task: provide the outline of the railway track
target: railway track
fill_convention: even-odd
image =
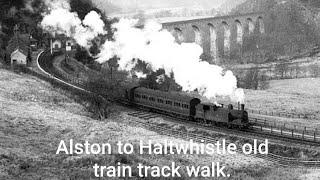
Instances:
[[[158,114],[152,113],[141,111],[133,111],[135,112],[128,113],[128,115],[140,118],[146,120],[148,120],[153,118],[160,117]]]
[[[187,132],[171,129],[169,129],[159,125],[159,124],[148,121],[145,121],[135,120],[136,123],[148,129],[156,132],[160,134],[169,136],[177,138],[181,138],[189,140],[191,139],[196,142],[200,142],[203,141],[206,143],[213,143],[213,144],[220,139],[214,137],[206,136],[200,134]],[[320,161],[305,161],[294,158],[285,157],[270,153],[267,155],[260,155],[262,154],[251,155],[249,156],[258,157],[264,159],[270,162],[283,167],[301,167],[320,168]],[[144,115],[153,114],[143,111],[132,111],[134,112],[129,112],[128,115],[136,117],[139,117]],[[242,153],[241,151],[237,151],[238,154]],[[227,140],[227,144],[231,143]],[[148,118],[148,120],[149,120],[153,118]]]
[[[282,166],[289,167],[305,167],[320,168],[320,161],[305,161],[298,159],[285,157],[269,153],[268,155],[255,155],[257,156]],[[37,59],[38,68],[47,76],[52,79],[61,83],[65,86],[69,86],[79,91],[82,91],[86,93],[90,93],[95,94],[90,92],[83,88],[73,84],[67,82],[67,80],[55,74],[55,71],[51,68],[54,68],[51,61],[44,58],[47,56],[43,56],[44,52],[42,52]],[[153,123],[147,122],[136,121],[137,123],[157,132],[161,134],[172,136],[180,138],[191,138],[195,140],[204,140],[207,142],[211,142],[215,140],[209,137],[200,135],[201,134],[186,133],[179,131],[174,130],[161,127]],[[138,110],[136,111],[131,111],[128,115],[141,118],[139,119],[148,120],[158,117],[161,117],[161,115],[144,111]],[[234,130],[228,129],[228,134]],[[255,136],[259,134],[255,133],[256,134],[250,134]],[[215,126],[215,130],[219,129]],[[263,138],[266,138],[264,133]],[[287,140],[289,138],[284,138]],[[301,143],[301,139],[299,142]]]
[[[300,144],[302,143],[300,139],[299,139],[284,137],[280,135],[276,136],[275,134],[271,134],[267,132],[262,133],[264,132],[256,131],[255,129],[249,130],[227,129],[223,127],[220,127],[207,124],[208,125],[203,125],[202,123],[189,121],[181,118],[177,119],[178,118],[173,118],[169,115],[163,114],[156,114],[143,109],[128,113],[128,115],[135,117],[138,117],[145,120],[149,120],[153,118],[158,117],[166,118],[167,121],[170,121],[179,124],[183,124],[183,125],[195,127],[206,130],[211,131],[222,134],[227,136],[231,136],[238,137],[246,139],[255,139],[260,140],[262,141],[266,139],[272,139],[274,144],[285,144],[290,147],[294,147],[305,148],[311,149],[318,150],[318,143],[316,143],[312,141],[302,142],[305,144]],[[274,139],[277,138],[276,140]]]

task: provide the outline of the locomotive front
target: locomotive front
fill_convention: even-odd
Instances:
[[[246,112],[244,108],[246,106],[243,104],[239,105],[237,110],[233,109],[232,105],[229,105],[229,112],[228,117],[229,123],[233,124],[231,125],[236,125],[236,126],[244,128],[248,128],[250,126],[249,121],[247,110]]]

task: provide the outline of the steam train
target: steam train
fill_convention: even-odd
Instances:
[[[197,121],[206,124],[211,124],[217,126],[221,126],[231,128],[237,128],[241,129],[251,127],[248,118],[248,113],[244,109],[244,104],[241,104],[241,108],[236,109],[235,110],[231,104],[227,107],[221,106],[211,103],[207,103],[203,102],[198,98],[191,95],[175,92],[164,92],[156,90],[149,89],[141,87],[134,87],[125,89],[125,95],[124,97],[131,105],[143,107],[156,112],[193,121]]]

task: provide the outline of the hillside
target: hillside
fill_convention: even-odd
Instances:
[[[233,9],[237,7],[241,4],[247,1],[245,0],[226,0],[219,8],[220,11],[227,13],[229,12]]]
[[[313,115],[316,117],[313,119],[297,119],[291,118],[279,120],[279,122],[282,122],[294,124],[302,126],[314,127],[315,128],[320,128],[319,118],[320,120],[320,112],[318,107],[320,107],[320,78],[303,78],[299,79],[277,80],[270,81],[270,88],[263,90],[245,90],[246,96],[246,103],[252,109],[256,109],[261,111],[274,112],[283,112],[297,114],[306,114]]]
[[[161,166],[168,165],[173,161],[182,166],[197,165],[207,165],[212,162],[221,162],[227,164],[233,174],[233,179],[253,179],[265,177],[261,179],[273,179],[277,177],[285,179],[293,179],[299,177],[303,179],[310,179],[318,177],[318,173],[312,170],[306,170],[272,167],[263,160],[238,154],[234,155],[171,155],[163,156],[134,154],[130,155],[122,155],[118,154],[106,155],[55,155],[60,140],[68,141],[72,139],[76,142],[90,141],[90,143],[109,143],[114,145],[117,141],[130,142],[136,145],[139,140],[157,142],[161,142],[165,139],[178,143],[186,143],[181,139],[177,139],[159,134],[141,127],[134,122],[139,119],[127,115],[128,109],[121,107],[113,106],[111,116],[103,121],[95,120],[95,115],[86,110],[87,102],[80,104],[74,101],[72,94],[54,87],[48,83],[26,74],[16,74],[0,68],[0,110],[0,179],[12,180],[21,179],[25,180],[44,179],[89,179],[94,176],[92,166],[96,163],[107,166],[114,166],[119,162],[135,167],[139,162],[148,165],[157,165]],[[167,123],[161,118],[156,118],[156,122]],[[192,127],[186,127],[192,131],[198,131]]]
[[[171,161],[175,161],[180,165],[202,165],[217,161],[223,162],[236,172],[246,172],[245,167],[249,168],[255,166],[257,170],[254,172],[260,174],[265,171],[260,158],[246,157],[240,154],[231,156],[183,155],[170,155],[166,156],[144,155],[135,154],[129,155],[111,154],[113,155],[55,155],[60,140],[64,140],[68,142],[70,138],[77,142],[91,141],[89,143],[109,143],[113,145],[118,141],[137,143],[139,140],[157,142],[167,139],[177,143],[184,143],[185,141],[161,135],[145,129],[134,123],[135,118],[130,116],[126,115],[126,109],[114,106],[112,109],[113,112],[109,118],[102,121],[95,120],[95,115],[85,109],[88,104],[85,101],[81,104],[75,102],[72,95],[66,91],[55,88],[48,83],[31,76],[24,74],[19,75],[0,68],[0,179],[12,180],[21,179],[25,180],[46,179],[90,179],[93,175],[93,170],[92,166],[96,163],[100,165],[116,165],[118,161],[135,167],[138,163],[142,163],[146,165],[157,165],[161,166],[171,164]]]
[[[262,58],[256,57],[257,61],[272,60],[277,58],[275,57],[286,56],[292,56],[297,53],[312,49],[320,44],[320,36],[319,31],[320,27],[318,15],[309,8],[305,2],[298,0],[287,0],[283,1],[277,0],[247,0],[247,1],[239,5],[232,10],[230,14],[239,14],[251,12],[265,12],[263,19],[265,30],[266,33],[262,36],[251,37],[244,40],[243,51],[244,54],[257,53],[262,55]],[[257,43],[255,42],[260,42],[258,47],[250,45]]]

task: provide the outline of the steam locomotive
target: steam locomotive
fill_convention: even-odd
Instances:
[[[137,106],[143,107],[156,112],[161,113],[172,116],[199,122],[206,124],[211,124],[217,126],[221,126],[231,128],[237,128],[241,129],[251,127],[248,118],[248,113],[244,109],[244,104],[241,104],[241,108],[236,109],[235,110],[231,104],[227,107],[221,106],[211,103],[207,103],[203,102],[198,98],[194,96],[187,94],[175,92],[164,92],[156,90],[149,89],[141,87],[134,87],[125,89],[125,99],[131,104]]]

